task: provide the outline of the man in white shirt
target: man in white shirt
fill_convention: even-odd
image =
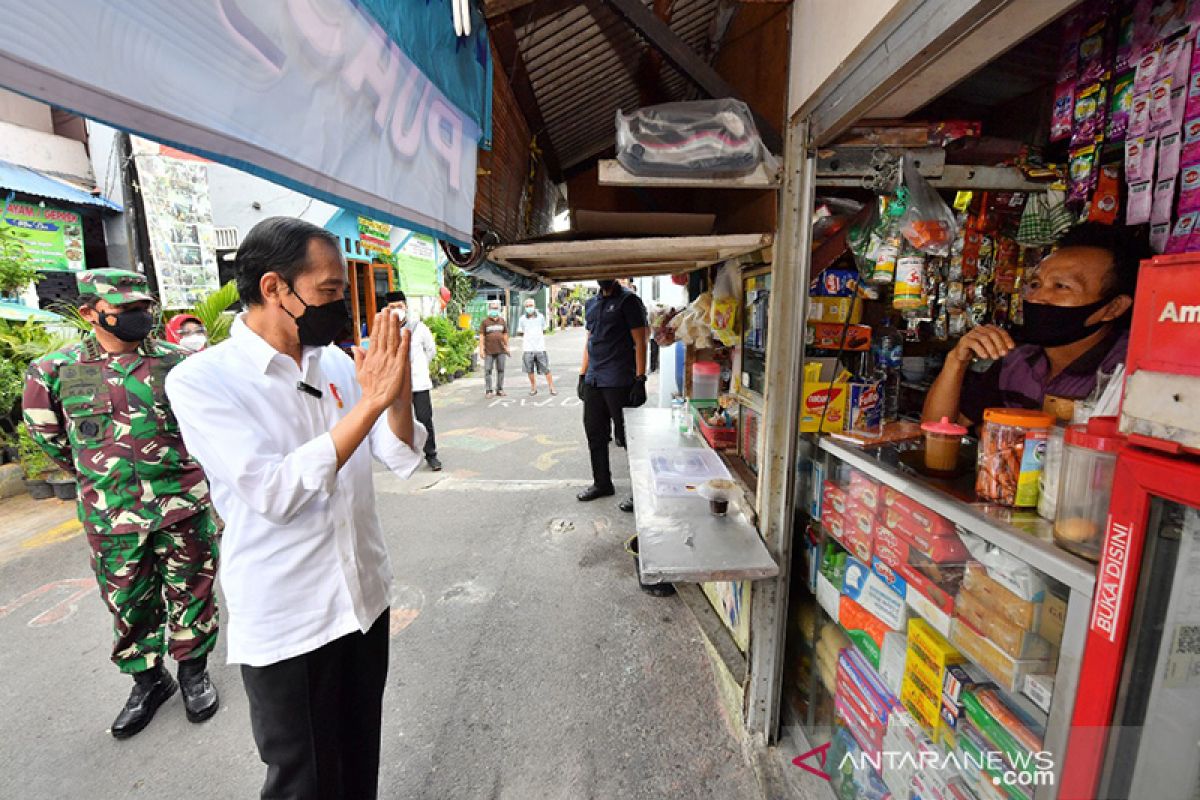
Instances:
[[[554,385],[545,344],[546,319],[537,310],[535,302],[531,297],[524,300],[524,313],[517,326],[522,336],[523,358],[523,365],[530,382],[530,395],[537,395],[536,372],[544,375],[550,394],[557,395]]]
[[[413,418],[408,333],[389,311],[375,317],[371,349],[349,358],[332,343],[349,321],[346,265],[334,236],[300,219],[277,217],[262,221],[250,231],[236,254],[238,290],[247,309],[235,322],[229,340],[189,358],[169,374],[166,388],[189,449],[208,474],[214,505],[225,522],[221,579],[228,608],[228,657],[241,666],[256,745],[268,770],[261,796],[274,798],[377,797],[382,699],[388,664],[388,608],[393,578],[373,493],[371,457],[405,478],[419,465],[426,432]]]
[[[431,391],[433,387],[429,366],[437,353],[437,347],[431,330],[414,314],[408,313],[406,296],[403,291],[392,291],[385,294],[385,305],[398,319],[405,329],[410,330],[411,340],[410,358],[412,375],[412,392],[416,419],[426,428],[427,437],[424,449],[426,461],[432,471],[441,471],[443,467],[438,457],[433,423]]]

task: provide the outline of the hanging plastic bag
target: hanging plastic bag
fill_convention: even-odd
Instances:
[[[713,300],[709,320],[714,337],[727,346],[733,346],[739,343],[740,337],[737,312],[740,305],[734,271],[728,264],[720,268],[713,289]]]
[[[640,108],[629,114],[616,111],[616,158],[631,174],[651,176],[718,176],[751,174],[761,163],[771,175],[779,170],[779,160],[769,152],[759,135],[750,108],[742,101],[726,98],[718,99],[670,103]]]
[[[948,255],[956,234],[956,223],[954,214],[937,192],[920,174],[912,158],[906,155],[902,159],[901,175],[902,185],[897,191],[897,197],[905,203],[905,210],[901,218],[901,232],[911,246],[928,254],[943,257]]]

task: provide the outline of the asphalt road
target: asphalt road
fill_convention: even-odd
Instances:
[[[649,597],[638,590],[624,543],[633,521],[609,499],[581,505],[573,495],[590,480],[579,402],[573,395],[583,333],[573,330],[548,337],[551,360],[562,380],[560,395],[530,397],[516,344],[505,384],[509,397],[485,401],[480,374],[435,390],[435,422],[445,472],[420,471],[408,481],[377,473],[378,509],[388,538],[396,578],[380,784],[382,798],[565,800],[624,798],[756,798],[753,775],[743,761],[733,722],[724,717],[702,639],[680,600]],[[246,700],[236,668],[225,665],[223,645],[211,662],[224,705],[212,721],[188,724],[178,695],[165,705],[151,725],[134,739],[119,743],[105,732],[128,693],[129,681],[108,662],[110,621],[95,591],[82,536],[46,536],[0,555],[0,798],[256,798],[264,772],[250,734]],[[622,451],[612,450],[616,475],[628,478]]]

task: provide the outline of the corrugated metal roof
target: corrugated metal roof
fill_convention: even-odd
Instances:
[[[7,189],[48,199],[56,200],[70,204],[97,207],[105,210],[118,212],[122,210],[121,206],[98,194],[93,195],[79,188],[30,168],[0,160],[0,189]]]
[[[628,112],[641,105],[637,74],[647,47],[631,27],[600,0],[566,3],[555,0],[537,0],[528,7],[511,13],[519,48],[541,113],[547,127],[546,135],[564,170],[578,165],[615,145],[615,116],[618,109]],[[670,28],[698,53],[705,53],[710,28],[718,5],[714,0],[674,0],[670,12]],[[659,84],[670,100],[692,99],[695,95],[691,83],[664,62],[661,68]],[[651,8],[654,0],[643,0]]]

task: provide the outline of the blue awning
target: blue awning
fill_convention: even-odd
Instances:
[[[93,195],[64,182],[48,176],[36,170],[0,160],[0,190],[9,190],[75,205],[94,207],[110,211],[119,212],[123,210],[121,206],[99,195]],[[0,201],[5,193],[0,191]]]

